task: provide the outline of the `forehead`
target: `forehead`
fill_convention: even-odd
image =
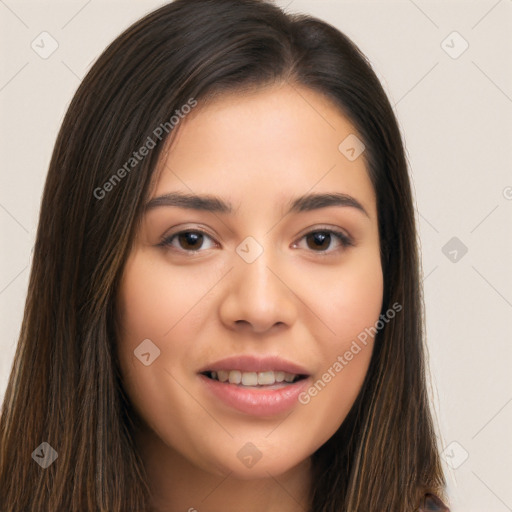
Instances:
[[[345,141],[358,136],[355,127],[330,100],[321,94],[304,87],[286,84],[264,88],[250,93],[231,93],[225,94],[206,104],[199,102],[197,107],[181,121],[170,146],[160,162],[157,181],[153,197],[177,190],[189,193],[208,193],[228,198],[236,205],[247,204],[254,198],[256,207],[264,196],[266,203],[281,203],[291,197],[313,192],[335,191],[359,196],[369,214],[374,208],[374,192],[368,175],[364,154],[352,160],[343,152]]]

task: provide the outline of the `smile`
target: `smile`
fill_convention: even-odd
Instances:
[[[305,376],[281,371],[274,371],[270,370],[261,372],[243,372],[239,370],[221,370],[217,371],[205,372],[203,374],[210,378],[221,382],[248,387],[256,387],[269,386],[281,383],[292,383],[305,378]]]

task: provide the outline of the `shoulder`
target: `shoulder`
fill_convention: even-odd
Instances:
[[[442,502],[440,498],[433,494],[426,494],[423,499],[417,512],[450,512],[448,507]]]

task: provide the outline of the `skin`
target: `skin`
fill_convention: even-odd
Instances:
[[[383,284],[375,194],[362,156],[351,162],[337,148],[356,129],[327,98],[304,87],[281,84],[249,93],[222,95],[206,106],[200,104],[180,123],[172,148],[161,160],[151,198],[174,191],[216,195],[235,206],[231,215],[167,206],[153,208],[146,213],[123,272],[117,302],[120,329],[118,350],[125,389],[142,423],[135,436],[148,474],[155,510],[214,512],[254,511],[287,512],[307,503],[311,479],[310,456],[336,432],[354,403],[367,371],[373,346],[372,339],[306,406],[298,402],[289,412],[267,417],[246,416],[210,396],[196,373],[206,365],[233,354],[277,355],[306,367],[315,383],[365,328],[376,324],[382,307]],[[352,207],[331,206],[307,212],[284,214],[289,200],[305,193],[348,193],[362,204],[369,216]],[[344,248],[334,235],[317,249],[309,232],[335,228],[350,236],[355,245]],[[208,233],[192,247],[175,236],[172,247],[157,246],[165,236],[199,228]],[[252,263],[245,262],[235,250],[250,235],[263,247],[263,253]],[[145,367],[133,353],[144,339],[150,339],[160,350],[160,356]],[[260,450],[262,457],[251,469],[242,464],[236,453],[249,441]]]

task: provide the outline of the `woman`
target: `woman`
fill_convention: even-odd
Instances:
[[[394,113],[375,74],[355,45],[336,29],[312,17],[288,15],[269,2],[257,0],[176,0],[135,23],[108,47],[85,78],[69,107],[57,140],[44,191],[24,319],[0,422],[0,498],[4,510],[128,511],[219,510],[392,511],[399,512],[444,510],[444,481],[426,389],[420,280],[413,203],[403,146]]]

